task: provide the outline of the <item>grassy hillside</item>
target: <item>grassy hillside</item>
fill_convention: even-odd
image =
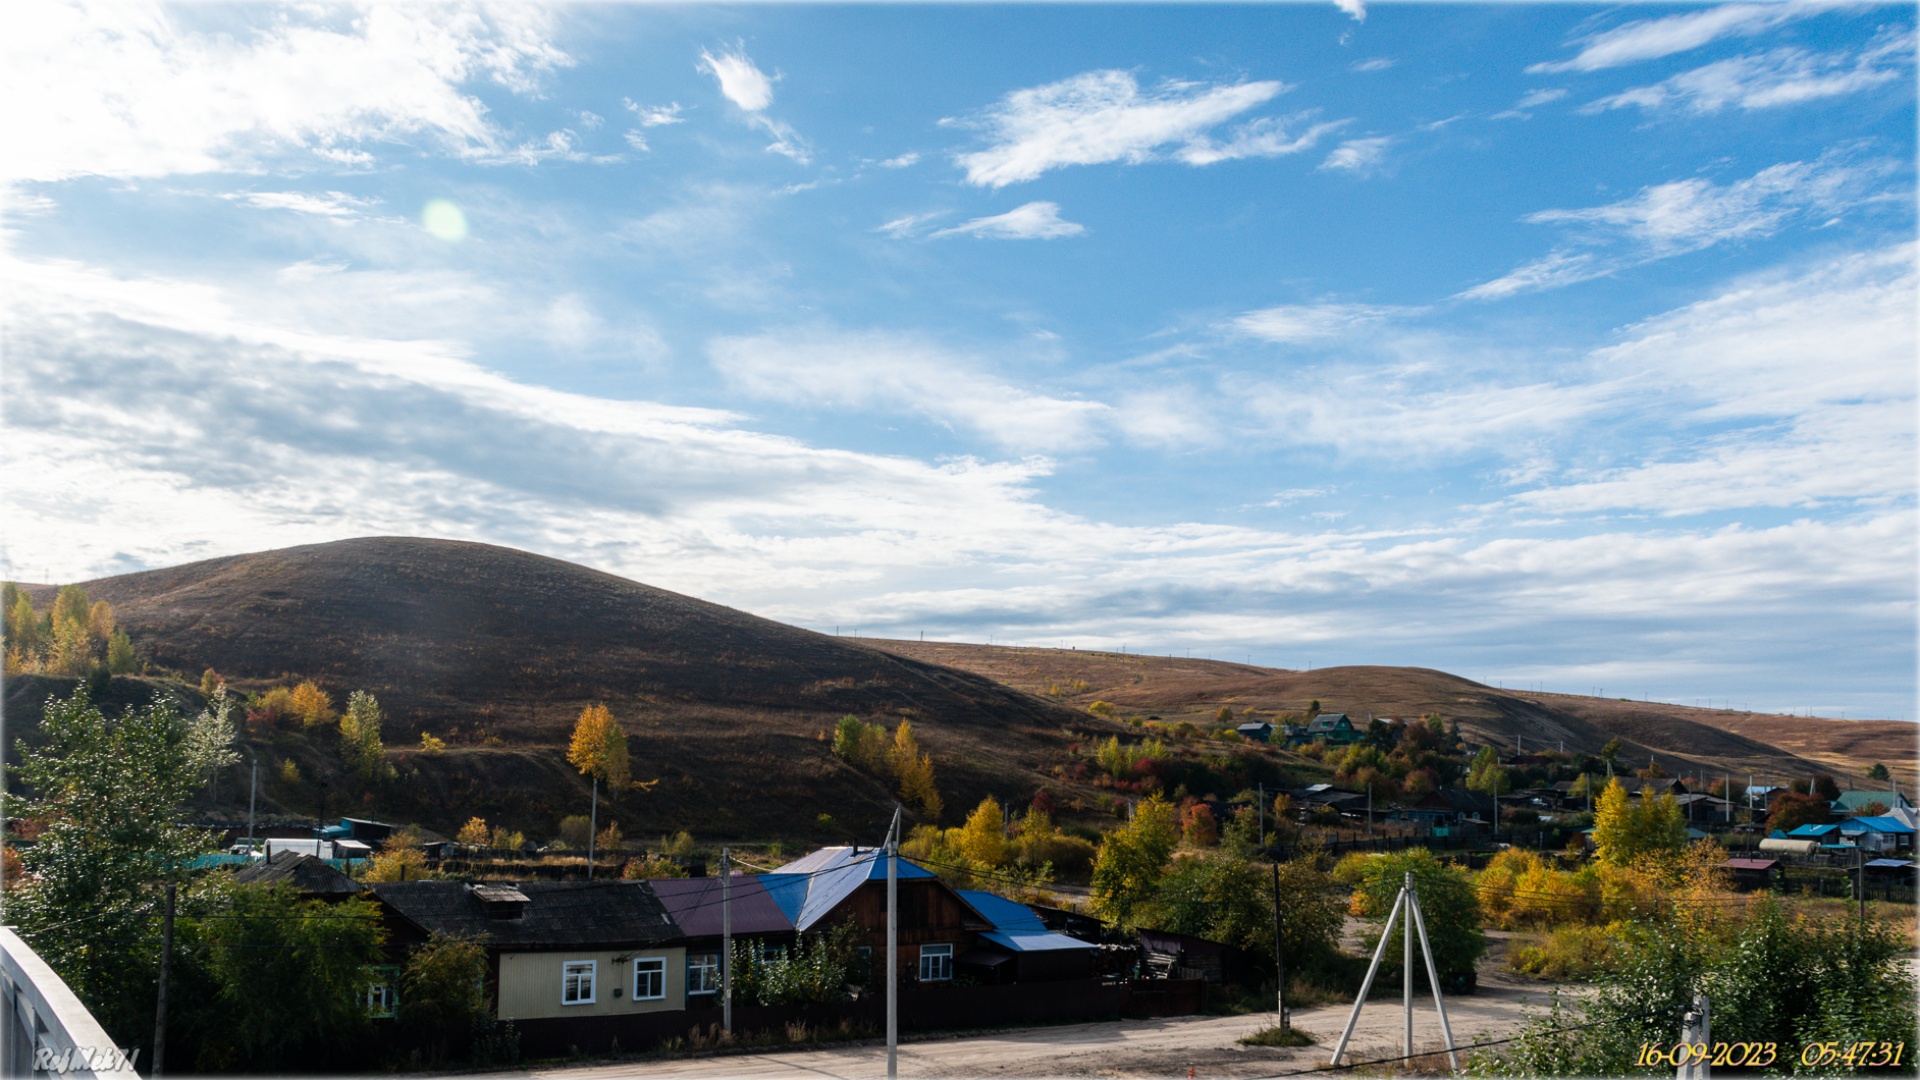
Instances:
[[[1430,669],[1366,666],[1287,671],[1219,661],[1071,650],[925,642],[876,640],[869,643],[901,657],[960,668],[1072,706],[1108,700],[1127,713],[1156,715],[1168,720],[1210,721],[1222,706],[1260,718],[1303,710],[1315,699],[1328,711],[1345,711],[1362,725],[1370,715],[1456,717],[1469,740],[1503,746],[1595,752],[1612,737],[1623,740],[1627,760],[1639,768],[1653,755],[1665,769],[1797,777],[1824,770],[1866,786],[1865,769],[1883,761],[1909,791],[1920,783],[1915,724],[1786,717],[1645,702],[1503,690]]]
[[[249,750],[263,759],[269,807],[291,814],[359,812],[397,816],[449,831],[474,813],[549,837],[559,817],[587,806],[587,784],[562,759],[573,721],[583,704],[604,700],[630,733],[634,776],[652,788],[618,795],[613,810],[632,836],[686,827],[705,836],[869,837],[893,809],[889,786],[833,758],[824,737],[838,717],[849,713],[890,726],[909,718],[934,759],[949,806],[967,807],[988,793],[1024,802],[1071,740],[1109,723],[969,674],[795,628],[557,560],[481,544],[378,537],[237,556],[83,583],[92,598],[108,600],[152,667],[176,671],[191,683],[210,666],[243,691],[312,678],[341,702],[352,689],[371,690],[383,704],[397,780],[367,788],[342,774],[331,732],[249,731]],[[10,720],[29,734],[47,680],[16,680],[8,695]],[[441,755],[415,750],[424,731],[449,742]],[[278,767],[291,758],[303,778],[282,782]],[[237,769],[222,782],[229,797],[242,782]],[[30,589],[43,607],[53,590]]]

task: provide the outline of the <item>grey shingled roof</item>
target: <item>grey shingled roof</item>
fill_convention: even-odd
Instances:
[[[528,882],[505,886],[526,896],[528,903],[494,905],[498,908],[525,908],[520,918],[508,918],[489,913],[488,905],[474,894],[475,887],[463,882],[430,881],[376,884],[372,892],[388,909],[426,933],[434,931],[466,935],[486,933],[492,946],[506,948],[615,947],[656,944],[684,936],[644,881]],[[491,893],[500,887],[482,885],[478,889]]]
[[[301,852],[281,851],[270,858],[255,862],[235,872],[233,880],[238,884],[265,885],[284,883],[305,894],[323,896],[347,896],[365,891],[368,887],[336,869],[323,860]]]

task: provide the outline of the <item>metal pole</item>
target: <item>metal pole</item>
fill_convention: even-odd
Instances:
[[[886,1005],[887,1080],[897,1080],[897,1039],[898,951],[898,833],[900,822],[900,811],[897,807],[887,838],[887,922],[886,939],[887,959],[886,968],[887,982]]]
[[[1693,1009],[1684,1015],[1681,1036],[1682,1044],[1703,1044],[1711,1049],[1710,1020],[1710,1003],[1707,995],[1695,995]],[[1707,1080],[1710,1076],[1710,1054],[1702,1055],[1696,1062],[1690,1054],[1675,1073],[1678,1080]]]
[[[1457,1072],[1459,1067],[1455,1046],[1444,1004],[1440,982],[1428,935],[1424,923],[1423,913],[1418,902],[1417,894],[1410,894],[1409,904],[1414,926],[1418,931],[1435,1002],[1446,1044],[1450,1065]]]
[[[1280,1026],[1283,1031],[1289,1026],[1285,997],[1286,981],[1286,970],[1284,950],[1282,942],[1279,869],[1277,861],[1272,866],[1272,880],[1274,907],[1274,929],[1275,941],[1274,945],[1277,974],[1277,1006]]]
[[[1404,889],[1397,898],[1384,927],[1362,986],[1346,1025],[1330,1060],[1330,1064],[1337,1065],[1347,1045],[1382,959],[1393,929],[1400,915],[1406,896]]]
[[[158,983],[151,1076],[161,1076],[164,1070],[170,961],[172,948],[176,890],[175,883],[168,883],[166,887],[163,923],[163,934]]]
[[[590,815],[589,851],[587,880],[592,881],[594,876],[594,866],[596,854],[595,847],[597,828],[597,775],[592,777],[592,801]]]
[[[1864,849],[1858,845],[1864,843],[1864,833],[1856,840],[1857,886],[1857,893],[1859,900],[1859,913],[1860,921],[1864,924],[1866,917],[1866,895],[1864,873]]]
[[[1403,998],[1404,1020],[1403,1055],[1409,1059],[1414,1055],[1413,1038],[1413,946],[1414,936],[1409,925],[1403,925]],[[1402,893],[1405,905],[1411,912],[1413,891],[1413,876],[1410,871],[1405,874]]]
[[[723,946],[720,971],[721,975],[723,1012],[722,1029],[731,1035],[732,1029],[732,1016],[731,955],[732,947],[730,897],[731,864],[730,847],[723,846],[721,854],[721,873]]]
[[[1265,835],[1264,816],[1265,808],[1264,785],[1262,781],[1258,786],[1257,810],[1258,814],[1260,846],[1264,850],[1266,846]]]

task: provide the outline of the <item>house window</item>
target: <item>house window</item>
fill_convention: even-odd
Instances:
[[[392,968],[384,968],[376,969],[373,982],[367,987],[364,1000],[367,1012],[370,1018],[391,1018],[397,1015],[398,994],[397,989],[392,980]]]
[[[719,955],[715,953],[696,953],[688,955],[687,994],[692,995],[716,994],[720,988]]]
[[[634,978],[633,999],[638,1000],[661,999],[665,997],[665,983],[664,979],[666,962],[664,958],[638,958],[634,962]]]
[[[593,1004],[596,1000],[595,991],[595,980],[597,961],[565,961],[563,967],[562,1005]]]
[[[783,944],[769,944],[763,943],[760,947],[760,958],[763,963],[772,963],[784,960],[787,955],[787,946]]]
[[[952,976],[953,945],[949,944],[922,945],[919,956],[919,979],[924,982],[950,980]]]

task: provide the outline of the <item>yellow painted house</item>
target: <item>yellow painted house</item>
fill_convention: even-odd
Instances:
[[[686,958],[681,933],[645,882],[615,880],[507,884],[436,881],[378,884],[373,889],[388,913],[390,943],[401,949],[424,941],[434,932],[484,936],[491,960],[496,1019],[519,1021],[624,1017],[686,1009]]]

